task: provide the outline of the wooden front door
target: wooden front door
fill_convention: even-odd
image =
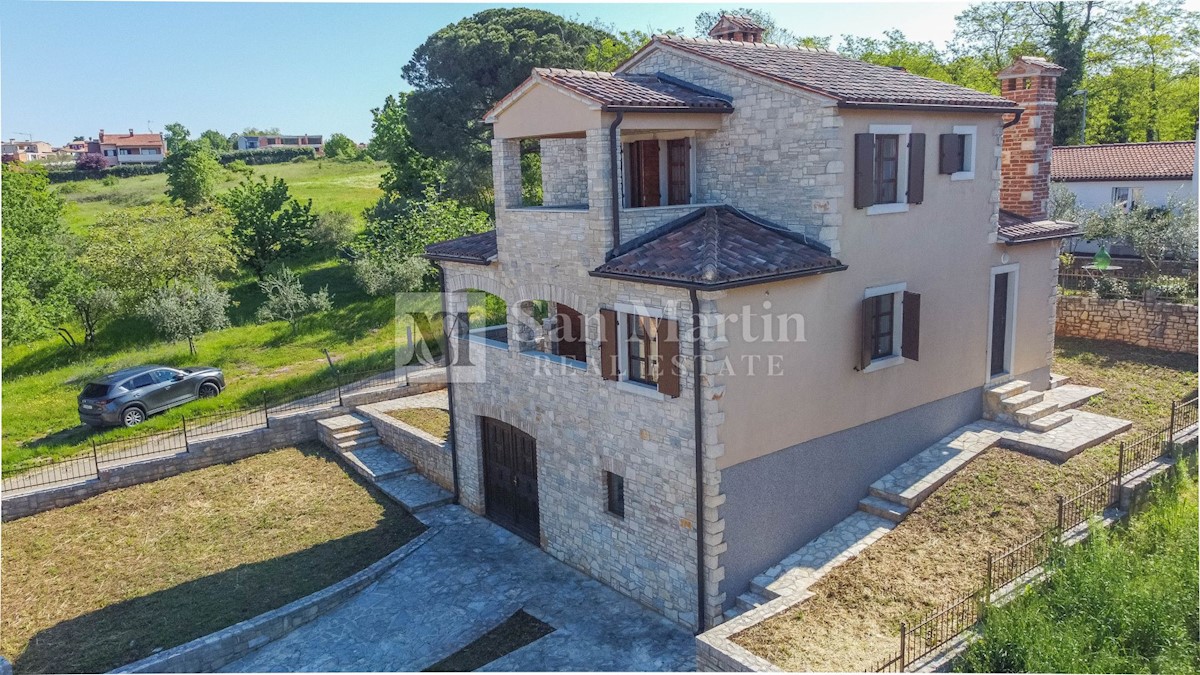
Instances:
[[[540,528],[538,496],[536,442],[534,438],[512,426],[492,418],[482,418],[486,515],[492,520],[540,546]]]

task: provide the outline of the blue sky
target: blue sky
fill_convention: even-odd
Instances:
[[[386,94],[409,88],[399,73],[414,49],[433,31],[487,7],[506,5],[454,4],[141,3],[6,0],[0,6],[0,138],[21,137],[26,133],[58,145],[77,135],[94,136],[98,131],[161,130],[165,124],[179,120],[195,134],[212,127],[226,134],[250,126],[279,127],[284,133],[344,133],[364,142],[370,135],[370,109],[381,104]],[[771,12],[783,26],[800,35],[881,35],[884,30],[898,27],[912,38],[943,43],[952,36],[954,17],[967,3],[748,4]],[[691,32],[697,13],[744,3],[730,2],[719,5],[696,3],[624,4],[552,4],[522,3],[586,21],[596,18],[621,28],[683,28]]]

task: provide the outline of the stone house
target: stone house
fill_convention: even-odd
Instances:
[[[817,50],[764,44],[759,27],[722,20],[707,40],[659,35],[611,74],[540,68],[490,110],[497,230],[429,246],[426,254],[443,270],[447,312],[469,320],[448,323],[456,496],[461,503],[525,536],[546,551],[683,624],[701,631],[717,623],[756,575],[855,510],[872,482],[951,430],[980,418],[985,388],[1019,377],[1041,390],[1050,385],[1058,247],[1075,226],[1046,220],[1055,81],[1061,67],[1025,58],[1002,72],[1003,98]],[[521,144],[536,138],[541,156],[543,203],[522,204]],[[463,290],[498,295],[507,305],[507,322],[481,326]]]

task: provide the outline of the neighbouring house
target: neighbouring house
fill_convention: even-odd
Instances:
[[[5,163],[14,161],[25,162],[43,160],[51,156],[54,151],[50,143],[35,140],[25,141],[19,141],[15,139],[0,144],[0,155]]]
[[[76,158],[88,153],[89,142],[85,140],[74,140],[63,145],[60,150],[65,153],[69,153]]]
[[[488,292],[508,303],[507,323],[488,327],[449,322],[451,400],[457,493],[462,504],[514,530],[544,550],[681,623],[701,630],[719,622],[753,578],[857,509],[870,484],[952,430],[982,418],[985,389],[1020,377],[1039,391],[1049,386],[1054,337],[1057,253],[1076,225],[1047,220],[1057,64],[1024,57],[1000,73],[1001,97],[818,50],[761,43],[762,28],[725,16],[709,40],[659,35],[613,72],[539,69],[491,109],[496,231],[430,245],[426,255],[441,267],[449,315],[467,317],[468,291]],[[522,205],[521,151],[531,139],[540,146],[543,204]]]
[[[88,142],[87,153],[104,155],[110,166],[125,164],[146,164],[162,162],[166,155],[166,147],[161,133],[136,134],[132,128],[125,134],[110,134],[101,128],[98,139],[93,139]]]
[[[1076,146],[1058,146],[1053,149],[1052,172],[1051,179],[1069,188],[1076,198],[1078,207],[1096,211],[1107,208],[1131,209],[1138,204],[1164,206],[1171,195],[1186,199],[1197,199],[1195,176],[1200,155],[1195,141],[1177,141]],[[1074,237],[1068,245],[1073,253],[1089,255],[1098,251],[1098,243]],[[1137,255],[1128,244],[1111,244],[1110,252],[1122,255]]]
[[[259,135],[239,136],[237,140],[237,150],[250,150],[279,147],[312,147],[319,153],[323,145],[323,137],[319,135]]]

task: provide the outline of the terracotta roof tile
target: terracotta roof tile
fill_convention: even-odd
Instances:
[[[1192,179],[1194,171],[1196,151],[1196,141],[1179,141],[1076,146],[1061,146],[1053,148],[1051,167],[1052,181],[1085,181],[1155,179]]]
[[[910,73],[906,71],[855,60],[827,50],[801,47],[789,47],[763,43],[668,36],[655,36],[654,42],[676,48],[717,62],[801,88],[823,94],[847,104],[899,104],[933,106],[963,106],[1005,109],[1013,109],[1017,104],[1001,97]],[[629,63],[636,63],[636,57]]]
[[[432,244],[425,247],[425,254],[428,259],[454,262],[462,262],[474,264],[488,265],[497,257],[496,230],[489,231]]]
[[[637,279],[650,283],[708,290],[760,283],[846,269],[824,246],[810,242],[801,234],[777,227],[729,206],[719,206],[700,209],[622,245],[611,259],[591,272],[593,276]]]
[[[1015,244],[1074,236],[1080,234],[1080,228],[1078,224],[1064,221],[1045,220],[1041,221],[1032,221],[1018,214],[1000,209],[999,218],[998,237],[1007,244]]]
[[[660,108],[733,110],[728,100],[688,87],[685,83],[655,75],[638,75],[576,70],[537,68],[534,72],[535,76],[563,87],[606,106]]]
[[[100,142],[104,144],[111,144],[118,147],[127,146],[163,146],[163,139],[161,134],[153,133],[146,134],[101,134],[100,138]]]

